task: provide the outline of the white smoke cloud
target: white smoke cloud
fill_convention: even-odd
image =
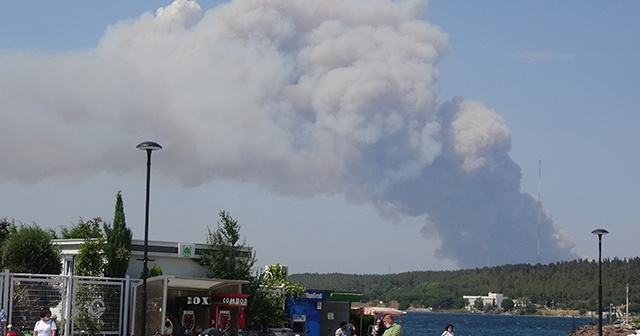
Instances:
[[[495,153],[506,153],[510,148],[511,139],[509,130],[505,124],[503,118],[496,114],[495,111],[489,110],[480,102],[464,100],[460,104],[460,108],[458,114],[455,119],[451,124],[451,128],[453,147],[456,154],[463,158],[463,168],[465,172],[470,173],[489,166],[489,170],[495,165],[495,161],[491,156]]]
[[[109,27],[96,49],[51,55],[17,52],[0,53],[0,101],[4,111],[0,126],[0,153],[4,160],[0,180],[26,183],[53,178],[80,178],[103,172],[122,174],[134,169],[124,149],[147,138],[160,142],[167,150],[162,152],[168,164],[155,169],[189,188],[220,179],[261,184],[278,193],[302,196],[340,193],[353,202],[371,202],[388,216],[429,216],[424,232],[431,232],[442,240],[438,256],[456,260],[460,266],[477,266],[510,262],[531,262],[525,252],[510,253],[515,240],[524,236],[522,230],[536,230],[536,206],[531,197],[519,192],[520,170],[507,154],[510,147],[510,133],[502,118],[479,102],[462,99],[437,106],[437,62],[448,53],[447,35],[425,21],[425,1],[356,0],[264,1],[237,0],[203,13],[194,1],[176,0],[173,5]],[[548,260],[571,257],[570,246],[559,244],[561,233],[546,216],[543,226]]]

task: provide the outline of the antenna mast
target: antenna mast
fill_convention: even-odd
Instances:
[[[539,178],[538,205],[538,220],[537,241],[537,260],[539,264],[540,262],[540,234],[541,218],[542,206],[541,191],[542,187],[541,178],[542,161],[540,159],[539,161]]]

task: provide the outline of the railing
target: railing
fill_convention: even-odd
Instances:
[[[0,274],[0,292],[2,306],[7,314],[8,324],[15,326],[26,326],[32,329],[39,318],[40,312],[43,308],[49,308],[56,321],[59,335],[64,336],[95,334],[110,335],[123,335],[128,334],[131,296],[133,282],[129,277],[123,278],[85,277],[78,276],[27,274],[11,273],[6,270]]]

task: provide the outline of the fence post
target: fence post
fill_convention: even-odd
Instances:
[[[5,311],[6,314],[7,312],[7,316],[9,319],[11,313],[9,308],[9,292],[10,276],[9,269],[5,269],[3,272],[2,285],[2,306]]]
[[[66,297],[64,301],[66,308],[64,311],[65,324],[64,327],[64,336],[68,336],[73,335],[73,330],[71,330],[72,326],[71,322],[72,312],[73,306],[72,308],[72,303],[74,292],[73,287],[74,281],[74,277],[72,274],[68,274],[64,277],[66,277]]]
[[[122,325],[121,335],[129,335],[128,325],[129,323],[129,309],[131,304],[130,299],[131,284],[130,280],[130,276],[127,274],[125,277],[123,295],[123,301],[124,306],[123,311],[122,322],[121,327]]]

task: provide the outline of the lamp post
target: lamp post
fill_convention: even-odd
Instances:
[[[595,229],[591,233],[598,236],[598,257],[599,255],[598,264],[599,268],[598,273],[599,277],[598,294],[598,303],[599,323],[598,328],[599,326],[599,336],[602,336],[603,329],[602,324],[602,313],[603,309],[602,302],[602,270],[601,266],[602,266],[601,260],[602,240],[602,236],[610,233],[604,229]]]
[[[147,296],[148,258],[148,242],[149,220],[149,197],[150,181],[151,159],[151,155],[152,151],[161,149],[162,147],[157,143],[149,141],[138,144],[137,148],[146,151],[147,155],[146,189],[145,216],[144,234],[143,265],[142,299],[141,316],[141,323],[142,329],[141,336],[146,336],[147,303]]]

